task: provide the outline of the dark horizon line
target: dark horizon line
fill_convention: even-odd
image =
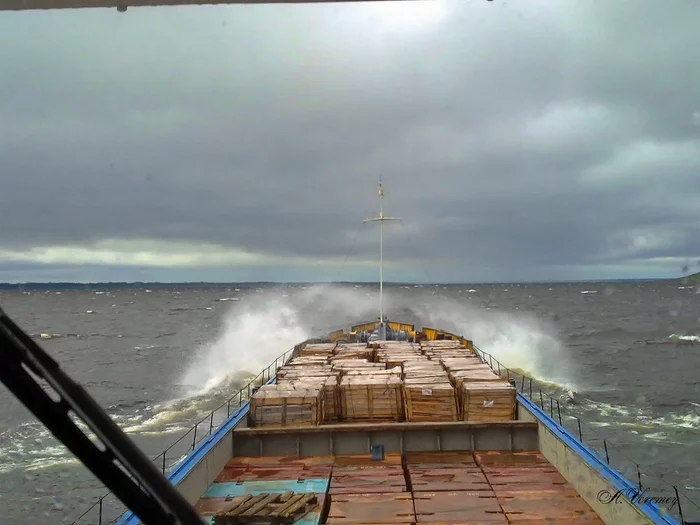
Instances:
[[[90,282],[56,281],[52,282],[31,281],[19,283],[0,282],[1,289],[28,287],[80,287],[103,286],[153,286],[153,287],[194,285],[233,286],[268,285],[330,285],[334,284],[345,285],[378,285],[379,281],[244,281],[240,282],[230,281],[100,281]],[[489,285],[501,284],[505,285],[526,284],[565,284],[588,283],[635,282],[670,281],[679,280],[692,276],[670,278],[618,278],[594,279],[535,280],[503,281],[445,282],[391,281],[385,281],[384,285],[426,285],[430,286]]]

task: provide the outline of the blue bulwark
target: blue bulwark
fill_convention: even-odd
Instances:
[[[550,431],[568,447],[572,450],[605,479],[612,483],[616,490],[621,491],[623,495],[635,492],[639,489],[623,476],[597,457],[595,453],[578,440],[570,433],[549,416],[537,405],[518,391],[517,396],[517,401],[530,411]],[[648,501],[642,503],[629,501],[656,525],[682,525],[670,516],[656,504]]]
[[[245,418],[249,410],[249,401],[246,401],[239,409],[226,420],[207,438],[201,441],[192,452],[169,473],[167,477],[171,484],[175,486],[181,482],[214,447],[235,427]],[[130,511],[122,516],[116,525],[137,525],[142,521]],[[275,384],[276,378],[274,377],[265,384]]]

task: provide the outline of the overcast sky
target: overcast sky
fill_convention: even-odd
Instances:
[[[685,263],[700,271],[700,3],[680,0],[473,2],[133,8],[122,15],[115,10],[0,12],[0,281],[209,280],[377,280],[378,226],[360,222],[378,213],[377,181],[384,178],[386,214],[403,217],[402,223],[387,223],[385,246],[387,280],[462,282],[657,277],[678,277]]]

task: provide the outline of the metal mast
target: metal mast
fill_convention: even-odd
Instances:
[[[379,194],[379,216],[374,218],[366,219],[362,223],[375,222],[380,222],[380,280],[379,284],[380,288],[379,297],[379,308],[380,334],[384,340],[386,333],[384,324],[385,320],[383,313],[383,243],[384,221],[393,220],[400,220],[400,217],[385,217],[383,211],[383,187],[380,177],[378,196]]]

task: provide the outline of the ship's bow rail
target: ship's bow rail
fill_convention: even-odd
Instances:
[[[593,456],[593,461],[610,468],[613,477],[625,487],[617,497],[630,500],[652,514],[662,518],[669,517],[683,524],[696,525],[700,524],[700,496],[696,493],[692,496],[688,488],[649,473],[643,464],[630,458],[625,454],[623,445],[617,444],[599,430],[588,424],[573,412],[562,395],[553,395],[547,392],[539,381],[527,375],[515,372],[504,365],[490,353],[474,346],[475,354],[498,375],[507,379],[515,386],[518,393],[518,418],[532,419],[531,412],[537,412],[536,417],[544,422],[553,430],[576,439],[581,445],[581,453]],[[595,494],[596,499],[615,498],[617,493],[613,492],[610,496]]]
[[[277,371],[294,357],[307,342],[303,342],[282,354],[250,380],[224,402],[195,423],[175,441],[159,454],[150,459],[161,469],[162,474],[166,475],[174,469],[190,454],[197,448],[213,436],[215,432],[240,410],[244,410],[252,394],[261,386],[275,379]],[[70,523],[74,525],[115,524],[125,512],[126,508],[111,491],[99,498]]]

